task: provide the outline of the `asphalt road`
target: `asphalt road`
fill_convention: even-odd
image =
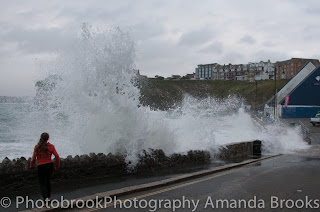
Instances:
[[[106,209],[86,209],[82,211],[310,211],[317,211],[320,207],[320,146],[313,146],[311,150],[291,155],[285,155],[275,158],[263,161],[256,164],[244,167],[189,181],[183,183],[119,198],[123,200],[130,199],[116,205],[110,204]]]

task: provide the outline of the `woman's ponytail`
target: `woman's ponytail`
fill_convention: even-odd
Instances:
[[[44,150],[46,153],[48,149],[47,142],[49,138],[49,134],[47,133],[42,133],[36,148],[35,150],[38,154],[40,152],[38,151]]]

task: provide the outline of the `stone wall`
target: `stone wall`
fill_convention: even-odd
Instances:
[[[252,155],[253,147],[252,149],[253,142],[243,142],[241,143],[236,143],[230,144],[225,147],[221,147],[218,155],[217,156],[219,159],[224,161],[231,162],[239,162],[248,158],[249,155]]]
[[[227,145],[226,147],[221,147],[219,153],[213,156],[208,151],[200,151],[194,150],[190,151],[186,154],[175,154],[168,156],[161,150],[154,150],[150,149],[139,155],[139,163],[132,169],[130,169],[130,164],[127,164],[124,156],[111,154],[106,155],[102,153],[97,154],[91,153],[88,155],[74,156],[76,157],[69,156],[66,158],[61,158],[60,167],[58,171],[53,172],[52,180],[55,182],[68,182],[68,180],[95,178],[103,178],[121,176],[131,173],[142,173],[146,171],[157,171],[163,169],[170,169],[187,167],[199,165],[210,164],[211,161],[217,159],[235,162],[245,159],[252,154],[252,142],[244,142]],[[0,164],[0,192],[5,192],[9,189],[16,189],[18,190],[23,187],[37,184],[37,173],[36,169],[30,169],[30,159],[22,158],[12,160],[12,161],[6,158]]]

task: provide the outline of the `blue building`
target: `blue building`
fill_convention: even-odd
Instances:
[[[215,70],[217,65],[219,64],[215,63],[214,64],[210,64],[200,65],[199,64],[197,68],[195,68],[195,78],[198,79],[213,79],[213,70]]]
[[[303,69],[282,88],[278,93],[276,99],[277,105],[277,109],[283,118],[307,118],[314,117],[320,109],[320,66],[316,67],[312,62],[309,62]],[[272,107],[272,100],[270,104]]]

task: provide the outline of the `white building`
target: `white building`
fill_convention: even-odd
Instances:
[[[234,80],[247,81],[266,80],[274,78],[274,64],[269,60],[266,62],[260,61],[262,62],[244,64],[234,65],[230,64],[226,65],[221,65],[216,63],[210,64],[200,64],[195,70],[195,79],[222,80]]]

